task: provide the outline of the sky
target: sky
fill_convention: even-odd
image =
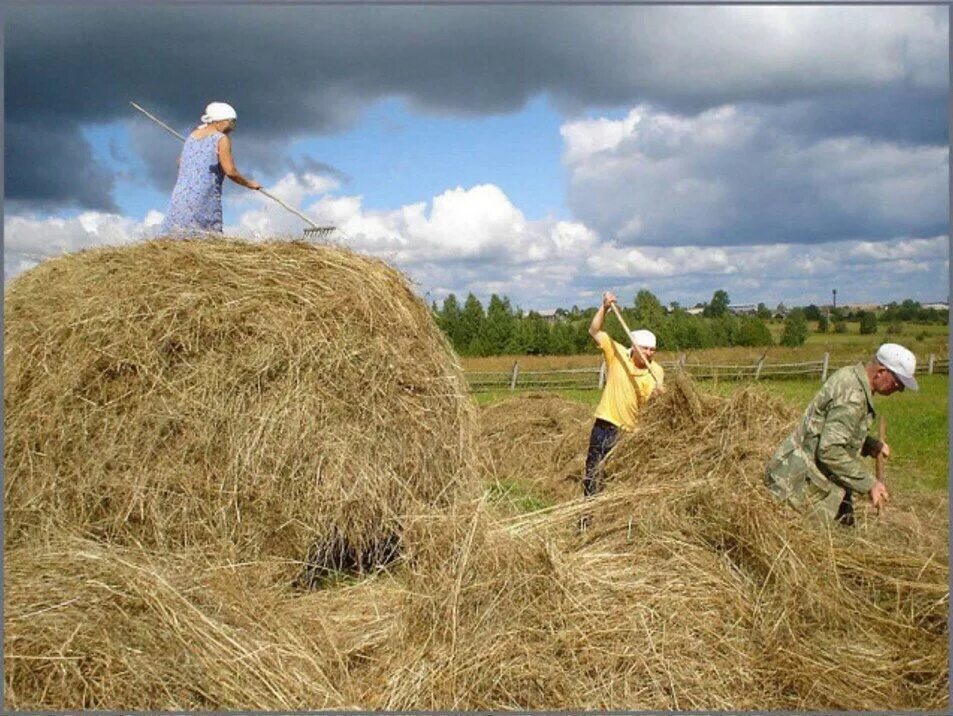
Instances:
[[[331,241],[387,260],[404,272],[427,301],[473,293],[484,302],[495,292],[525,310],[595,306],[606,289],[627,300],[647,288],[663,302],[691,306],[725,289],[734,303],[826,304],[836,288],[839,303],[947,300],[949,289],[949,15],[946,7],[914,6],[317,6],[313,5],[36,5],[8,7],[6,15],[4,281],[46,259],[83,248],[143,241],[155,237],[174,185],[179,142],[128,105],[134,100],[184,134],[195,127],[208,101],[228,101],[239,113],[232,145],[239,170],[318,222],[338,227]],[[224,233],[252,240],[301,237],[305,223],[261,195],[226,181]]]

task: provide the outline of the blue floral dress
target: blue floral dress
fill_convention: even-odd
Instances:
[[[190,136],[186,139],[180,160],[177,180],[172,195],[168,211],[159,232],[165,234],[192,232],[222,232],[222,188],[224,172],[218,158],[218,142],[224,135],[218,131],[205,137],[197,138]]]

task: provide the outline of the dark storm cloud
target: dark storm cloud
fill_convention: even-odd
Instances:
[[[343,129],[374,99],[396,95],[429,112],[464,115],[517,111],[530,97],[545,91],[567,112],[590,106],[625,107],[644,101],[684,113],[732,102],[804,103],[805,124],[817,132],[891,133],[912,142],[933,141],[943,133],[937,118],[945,116],[946,44],[944,8],[694,8],[458,7],[112,6],[14,7],[7,12],[6,113],[8,121],[42,127],[78,142],[77,125],[130,117],[129,99],[137,99],[178,128],[192,127],[209,99],[225,99],[238,108],[243,152],[254,169],[275,170],[286,160],[279,149],[288,138]],[[55,196],[54,160],[38,140],[20,134],[8,186],[19,195]],[[863,92],[910,87],[920,103],[904,112],[870,111]],[[152,149],[142,147],[153,179],[168,182],[168,172]],[[835,93],[842,107],[829,116],[810,103]],[[70,197],[88,206],[103,205],[85,188]],[[20,181],[32,171],[51,186]],[[770,41],[777,30],[786,41]],[[95,172],[89,158],[82,171]]]
[[[108,211],[117,210],[110,194],[113,184],[112,174],[93,162],[92,153],[76,125],[64,127],[22,123],[11,121],[8,115],[5,127],[5,198],[26,209],[47,209],[59,206],[73,206]]]

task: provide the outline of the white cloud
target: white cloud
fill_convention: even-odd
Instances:
[[[602,238],[579,221],[528,220],[498,187],[491,185],[449,189],[427,202],[419,202],[388,210],[366,210],[357,196],[311,195],[309,186],[287,183],[288,198],[299,196],[307,214],[320,223],[332,221],[344,231],[337,240],[350,247],[382,258],[404,271],[428,300],[440,300],[450,291],[462,296],[471,291],[485,300],[491,292],[509,296],[514,305],[530,308],[594,304],[603,290],[612,289],[625,297],[647,287],[665,301],[677,300],[685,306],[709,298],[715,289],[725,288],[737,302],[807,303],[822,301],[834,285],[845,300],[885,300],[912,297],[930,300],[946,295],[947,236],[926,238],[902,237],[880,242],[847,240],[807,246],[792,243],[716,246],[630,246]],[[7,278],[28,268],[42,258],[97,245],[130,243],[151,236],[162,215],[152,210],[141,223],[111,214],[88,212],[71,219],[40,219],[9,215],[5,221]],[[302,222],[279,208],[272,212],[259,198],[245,196],[225,208],[228,215],[245,206],[227,233],[254,239],[301,235]],[[891,281],[897,291],[883,295]]]
[[[858,137],[810,139],[783,131],[755,106],[726,106],[685,117],[640,104],[619,121],[604,118],[570,121],[561,128],[564,144],[563,160],[569,172],[569,199],[577,217],[604,236],[621,242],[670,246],[685,245],[764,244],[776,242],[815,243],[841,239],[882,240],[898,234],[930,235],[947,223],[948,148],[944,146],[902,145]]]
[[[87,211],[68,219],[60,218],[38,219],[31,216],[6,216],[4,220],[4,273],[6,280],[48,258],[96,246],[128,244],[149,235],[151,228],[161,222],[162,214],[151,210],[142,223],[115,214]]]

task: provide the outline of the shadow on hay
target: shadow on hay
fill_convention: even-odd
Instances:
[[[342,576],[360,576],[392,566],[400,559],[402,551],[401,539],[395,532],[380,540],[376,541],[364,549],[356,548],[344,538],[339,536],[334,540],[315,543],[310,547],[305,564],[292,582],[293,589],[308,591],[325,587],[333,584]]]

